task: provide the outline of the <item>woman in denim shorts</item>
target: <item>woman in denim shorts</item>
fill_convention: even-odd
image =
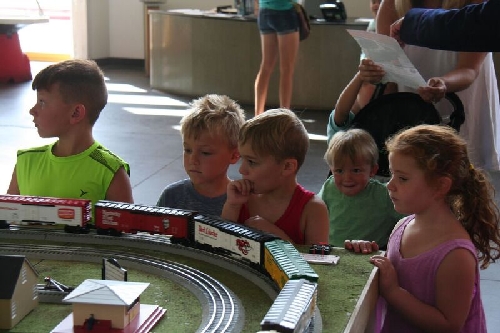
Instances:
[[[281,107],[290,109],[292,96],[293,80],[294,71],[299,45],[299,20],[298,15],[293,6],[292,0],[258,0],[258,18],[258,25],[261,37],[262,60],[255,82],[255,115],[261,114],[264,110],[270,78],[273,70],[279,57],[280,71],[279,98]]]

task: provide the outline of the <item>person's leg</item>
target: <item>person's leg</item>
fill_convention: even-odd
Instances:
[[[264,112],[270,78],[270,77],[278,59],[278,48],[277,35],[274,33],[269,33],[267,34],[261,34],[261,42],[262,58],[259,71],[255,81],[255,115],[258,115]]]
[[[287,33],[289,34],[278,35],[279,54],[280,66],[280,76],[279,91],[280,107],[286,108],[290,109],[291,105],[293,85],[293,78],[296,60],[299,47],[299,32]]]

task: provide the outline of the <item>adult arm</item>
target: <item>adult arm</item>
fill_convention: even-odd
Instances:
[[[405,16],[400,24],[399,39],[404,43],[438,49],[457,51],[472,51],[493,52],[500,51],[500,0],[490,0],[480,4],[474,4],[466,6],[460,9],[445,10],[439,9],[411,9]]]
[[[458,56],[458,62],[454,69],[440,77],[434,77],[429,80],[427,86],[418,88],[419,95],[426,101],[431,102],[436,102],[444,98],[446,92],[459,92],[469,87],[477,77],[481,66],[487,53],[475,52],[460,52]]]

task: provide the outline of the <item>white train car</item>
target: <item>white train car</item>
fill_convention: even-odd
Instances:
[[[80,199],[67,199],[47,197],[16,195],[0,195],[0,221],[4,221],[2,226],[7,226],[10,224],[19,224],[17,225],[31,224],[64,225],[66,231],[74,232],[88,229],[88,224],[91,220],[92,216],[92,204],[90,200]]]
[[[220,219],[201,215],[194,216],[194,241],[199,245],[212,247],[213,249],[223,251],[226,255],[249,262],[257,266],[261,266],[264,254],[264,246],[265,242],[276,239],[278,237],[242,225]]]
[[[285,285],[264,318],[261,322],[261,329],[264,331],[275,331],[283,333],[297,333],[308,332],[310,323],[313,319],[317,301],[317,284],[304,279],[297,280],[289,280]]]

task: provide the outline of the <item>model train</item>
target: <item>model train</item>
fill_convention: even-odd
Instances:
[[[152,234],[169,235],[172,243],[197,248],[237,260],[270,277],[274,281],[276,290],[281,291],[290,280],[306,280],[315,285],[318,280],[318,276],[292,244],[279,238],[274,235],[212,216],[201,215],[194,211],[100,200],[94,206],[94,226],[98,234],[105,235],[118,236],[122,233],[129,233],[146,232]],[[4,196],[4,200],[9,201],[9,206],[0,206],[0,211],[5,210],[16,211],[19,220],[26,220],[25,216],[29,216],[27,220],[32,220],[31,215],[26,215],[26,211],[32,211],[36,205],[40,205],[39,209],[44,211],[45,217],[36,219],[45,219],[47,223],[64,224],[66,231],[74,231],[78,229],[87,230],[89,226],[87,217],[91,215],[89,210],[80,222],[60,217],[55,212],[67,209],[69,218],[69,208],[82,203],[74,199],[39,198],[22,196]],[[54,217],[52,221],[48,220],[50,216]],[[29,201],[28,206],[24,201]],[[11,216],[6,220],[12,220]]]
[[[291,280],[287,282],[271,307],[261,322],[261,329],[263,330],[284,333],[304,332],[310,324],[315,312],[317,299],[317,284],[303,279]]]
[[[170,235],[172,243],[179,243],[183,245],[199,248],[209,252],[216,253],[239,260],[271,277],[276,284],[278,290],[281,290],[288,280],[304,278],[313,282],[317,282],[318,276],[300,254],[293,245],[271,234],[239,224],[223,220],[217,217],[202,215],[192,211],[144,205],[123,203],[101,200],[95,204],[95,224],[98,234],[118,235],[124,232],[130,233],[143,232]]]
[[[3,194],[5,195],[0,195],[0,226],[4,228],[9,226],[9,224],[35,224],[64,225],[64,229],[68,232],[88,232],[92,215],[92,204],[90,200],[80,199],[64,199],[48,197],[32,196],[24,196]]]

